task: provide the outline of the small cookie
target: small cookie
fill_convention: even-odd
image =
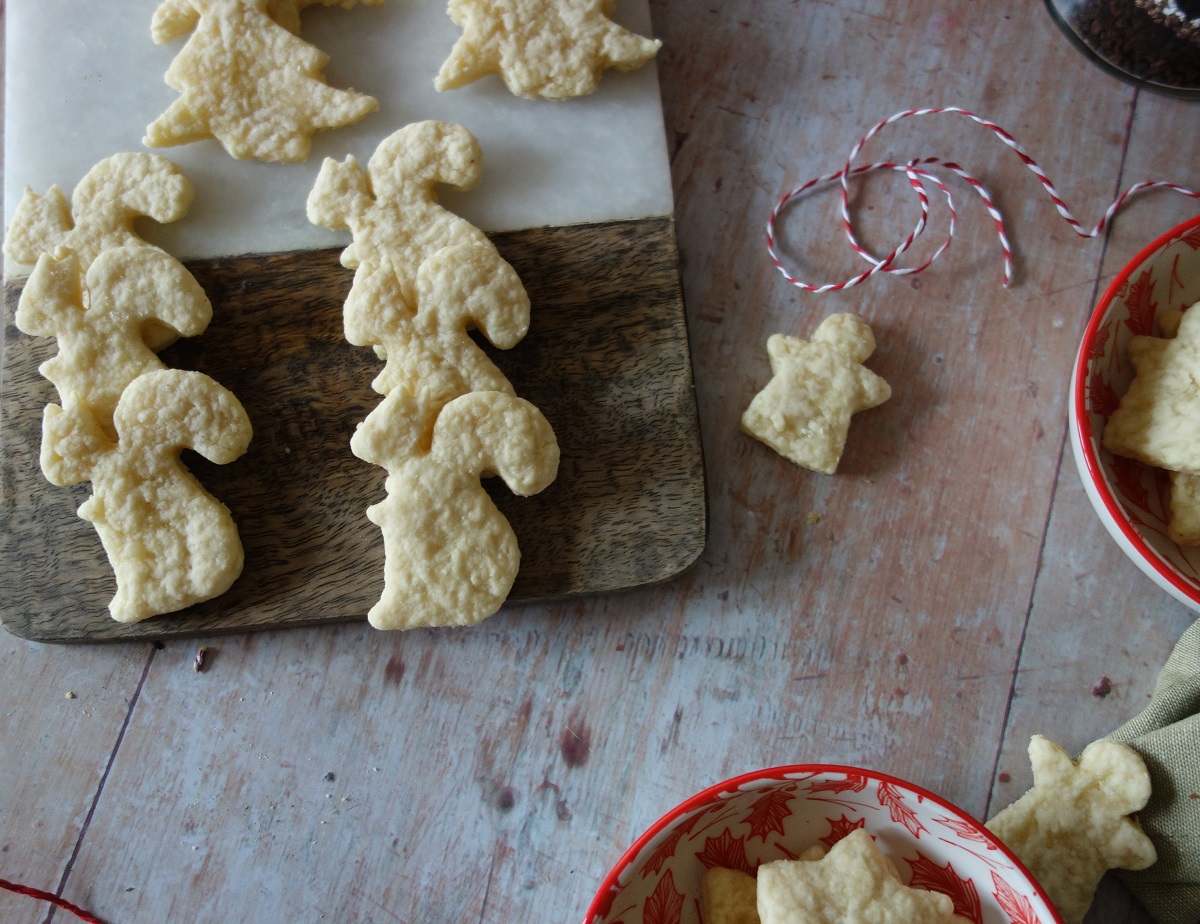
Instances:
[[[612,22],[613,0],[449,0],[448,15],[464,31],[435,79],[435,88],[440,91],[461,87],[489,74],[499,74],[512,95],[533,99],[566,99],[594,93],[604,70],[611,68],[626,72],[641,66],[654,57],[662,43],[636,35]]]
[[[814,861],[776,861],[760,865],[757,874],[757,910],[762,924],[794,924],[799,921],[815,924],[878,924],[882,922],[904,922],[908,924],[967,924],[954,911],[953,902],[947,895],[903,885],[893,863],[879,849],[864,829],[857,829],[836,843],[824,858]]]
[[[322,74],[329,57],[268,16],[271,0],[166,0],[155,10],[151,35],[160,45],[189,32],[190,38],[167,70],[164,81],[182,95],[148,127],[143,142],[148,148],[178,145],[215,137],[233,157],[278,162],[303,162],[310,150],[313,133],[354,123],[379,108],[376,99],[356,92],[335,89],[326,84]],[[280,8],[286,20],[289,8]]]
[[[103,251],[86,270],[86,286],[80,286],[79,260],[71,250],[60,261],[43,255],[21,293],[15,320],[18,329],[30,335],[57,338],[58,353],[39,367],[40,373],[54,384],[64,405],[77,406],[94,416],[103,431],[115,439],[113,412],[127,385],[143,373],[164,367],[160,359],[146,342],[145,331],[151,322],[174,338],[198,335],[206,329],[212,317],[211,303],[192,275],[176,259],[154,248],[135,245]]]
[[[822,321],[810,341],[780,334],[771,335],[766,345],[774,378],[755,397],[741,419],[741,428],[796,464],[821,473],[834,474],[844,449],[852,413],[878,406],[889,398],[892,390],[882,378],[861,365],[875,349],[875,340],[868,325],[850,314],[835,314]]]
[[[1170,492],[1168,527],[1168,537],[1181,546],[1200,546],[1200,475],[1169,472]]]
[[[1129,356],[1135,370],[1134,378],[1104,427],[1102,444],[1109,452],[1173,471],[1200,474],[1200,310],[1188,310],[1182,315],[1174,338],[1139,336],[1130,339]]]
[[[243,552],[237,529],[227,508],[203,489],[180,461],[181,449],[191,448],[216,464],[228,464],[244,454],[253,430],[237,397],[202,373],[162,368],[137,377],[124,391],[114,413],[117,440],[110,439],[93,416],[72,400],[45,408],[41,464],[51,482],[61,485],[90,481],[92,494],[77,513],[96,527],[117,579],[117,592],[109,607],[114,620],[132,622],[182,609],[225,592],[243,569]]]
[[[701,904],[704,924],[761,924],[757,909],[757,887],[755,878],[741,871],[716,867],[705,870],[701,885]]]
[[[1060,746],[1042,736],[1034,736],[1028,747],[1035,786],[988,822],[986,826],[1016,854],[1035,876],[1067,923],[1082,922],[1102,876],[1108,869],[1143,869],[1156,862],[1156,849],[1130,815],[1144,807],[1151,794],[1149,774],[1138,753],[1126,745],[1104,739],[1089,744],[1076,764]]]
[[[436,420],[429,452],[421,452],[420,408],[404,390],[393,391],[357,428],[350,445],[356,457],[388,469],[385,500],[368,508],[367,515],[383,532],[385,555],[384,589],[381,598],[368,613],[370,624],[381,629],[405,629],[424,626],[470,626],[495,613],[507,597],[519,567],[520,555],[515,534],[480,483],[482,475],[497,473],[514,493],[525,497],[542,491],[556,477],[560,452],[552,428],[535,405],[514,396],[496,392],[474,392],[447,403]]]

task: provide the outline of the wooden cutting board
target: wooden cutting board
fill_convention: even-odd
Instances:
[[[364,509],[382,498],[385,472],[349,454],[351,432],[381,398],[368,387],[380,364],[371,351],[349,345],[342,337],[341,305],[352,279],[337,258],[348,237],[298,225],[320,154],[294,168],[232,161],[212,143],[159,152],[182,164],[198,187],[197,206],[179,228],[150,229],[146,235],[185,260],[214,303],[214,320],[203,336],[180,342],[161,355],[168,366],[204,371],[239,395],[256,429],[249,453],[229,466],[215,466],[190,453],[184,458],[203,485],[232,509],[247,553],[244,573],[227,594],[179,613],[128,626],[111,620],[106,609],[116,586],[96,532],[74,512],[89,494],[87,485],[59,489],[45,482],[38,467],[41,409],[57,395],[36,369],[55,349],[53,342],[20,334],[12,323],[23,280],[15,271],[6,275],[4,352],[0,388],[0,618],[8,632],[40,641],[88,641],[193,635],[363,619],[382,589],[383,541]],[[531,333],[512,351],[487,350],[521,395],[539,406],[554,426],[563,453],[559,477],[536,498],[515,498],[494,478],[486,484],[519,538],[523,559],[509,604],[629,588],[670,579],[689,566],[704,547],[706,525],[704,475],[656,82],[651,68],[608,81],[591,101],[539,105],[507,98],[497,81],[481,82],[471,99],[431,104],[390,124],[343,137],[343,151],[327,136],[318,141],[335,157],[351,151],[365,161],[380,137],[416,118],[444,118],[467,125],[484,144],[485,170],[481,191],[441,200],[486,230],[530,291]],[[6,110],[6,219],[25,184],[42,193],[54,181],[68,190],[96,160],[120,150],[138,150],[141,128],[169,103],[173,91],[158,95],[134,135],[92,137],[78,127],[107,97],[92,90],[130,84],[127,69],[150,70],[138,52],[111,52],[131,37],[107,37],[89,69],[72,58],[62,68],[75,74],[66,87],[38,88],[35,72],[45,72],[36,45],[48,35],[61,2],[10,1],[7,8],[9,88],[18,104]],[[638,151],[600,185],[572,183],[573,157],[563,140],[580,134],[620,148],[625,140]],[[422,46],[454,41],[455,29],[443,30],[440,0],[426,0],[416,20],[397,13],[374,24],[373,39],[386,23]],[[43,168],[63,143],[29,119],[62,98],[88,150],[83,157],[69,144],[52,179]],[[367,81],[373,71],[360,47],[358,80],[329,79],[385,98]],[[382,14],[381,10],[315,10],[328,36],[342,36],[330,14]],[[648,106],[656,116],[657,141],[628,138],[630,121],[644,134]],[[528,123],[516,134],[495,125],[498,105]],[[398,51],[378,41],[376,67],[386,72]],[[147,23],[155,4],[121,0]],[[533,203],[511,190],[552,186]],[[266,183],[267,211],[252,205]],[[251,250],[227,254],[229,238]],[[151,62],[164,69],[174,50]]]

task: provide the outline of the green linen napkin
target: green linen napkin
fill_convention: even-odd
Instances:
[[[1146,807],[1138,815],[1139,822],[1155,846],[1159,858],[1149,869],[1118,873],[1159,924],[1198,924],[1200,920],[1200,620],[1184,632],[1158,677],[1150,703],[1144,711],[1112,732],[1108,737],[1127,744],[1141,754],[1151,777],[1152,795]]]

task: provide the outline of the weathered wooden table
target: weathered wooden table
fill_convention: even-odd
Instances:
[[[52,647],[0,634],[0,876],[56,891],[114,924],[155,921],[577,922],[609,865],[660,814],[700,788],[741,771],[790,762],[836,762],[882,769],[933,789],[982,818],[1028,787],[1027,738],[1041,732],[1077,751],[1142,708],[1161,662],[1193,616],[1142,576],[1109,539],[1087,503],[1065,440],[1069,370],[1096,291],[1148,240],[1198,211],[1195,201],[1163,192],[1133,201],[1102,240],[1077,238],[1013,154],[980,125],[947,115],[900,122],[870,144],[863,161],[941,155],[968,167],[993,190],[1015,241],[1017,280],[1004,290],[993,226],[964,185],[954,246],[929,272],[817,296],[789,287],[766,259],[763,223],[781,191],[836,168],[869,125],[907,107],[960,105],[1006,126],[1038,160],[1086,224],[1094,221],[1117,191],[1148,177],[1200,186],[1200,108],[1133,90],[1096,70],[1063,41],[1038,0],[1002,4],[925,0],[903,4],[769,0],[652,3],[677,204],[676,215],[706,457],[709,504],[708,548],[687,574],[653,589],[507,609],[473,630],[380,634],[363,624],[170,642]],[[769,376],[764,341],[774,331],[805,335],[831,311],[854,311],[870,321],[880,345],[869,365],[893,384],[893,399],[856,420],[839,473],[823,477],[796,468],[737,430],[740,413]],[[862,269],[838,231],[836,190],[801,200],[782,223],[787,253],[815,281],[832,281]],[[864,238],[881,248],[902,239],[917,211],[903,176],[888,173],[854,187]],[[1090,921],[1145,921],[1116,882],[1106,883]],[[0,893],[0,920],[46,921],[46,905]],[[918,255],[940,241],[941,213]],[[194,672],[193,656],[208,645],[208,669]]]

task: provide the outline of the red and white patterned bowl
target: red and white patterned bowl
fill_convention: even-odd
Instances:
[[[1185,309],[1200,300],[1200,215],[1168,232],[1144,249],[1118,274],[1098,302],[1083,337],[1072,378],[1069,418],[1072,450],[1088,497],[1111,536],[1140,569],[1171,595],[1193,609],[1200,612],[1200,548],[1182,548],[1167,536],[1170,489],[1167,472],[1108,453],[1101,445],[1103,428],[1135,375],[1128,357],[1128,342],[1137,335],[1159,335],[1155,319],[1164,311]]]
[[[760,863],[793,858],[818,842],[830,846],[856,828],[865,828],[895,864],[906,882],[950,895],[957,914],[976,924],[1063,924],[1044,893],[1018,860],[979,822],[934,794],[896,778],[863,769],[824,765],[796,765],[751,772],[711,787],[675,808],[644,833],[610,871],[589,907],[583,924],[703,924],[699,890],[705,869],[718,866],[752,873]]]

